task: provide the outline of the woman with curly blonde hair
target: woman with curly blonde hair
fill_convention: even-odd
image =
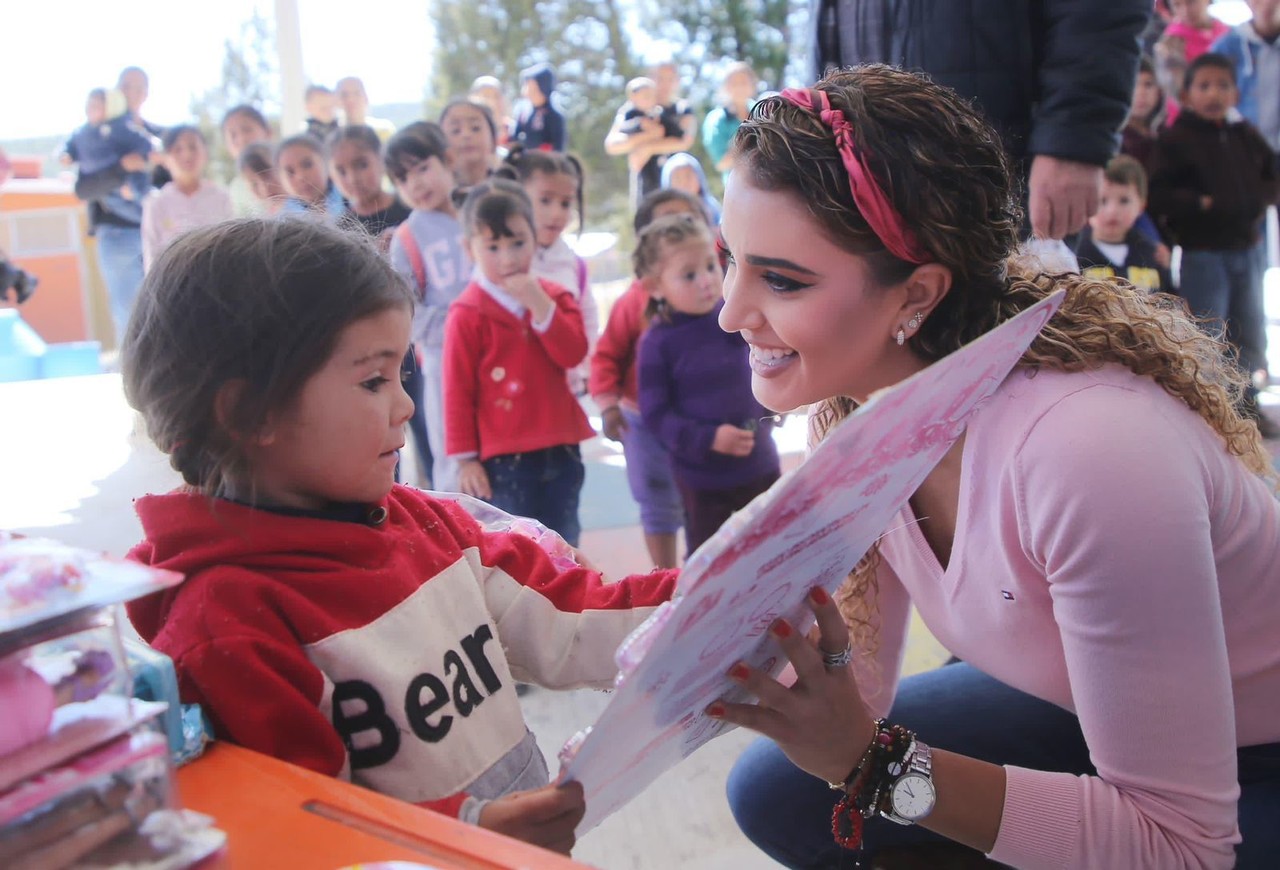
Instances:
[[[816,588],[808,596],[819,630],[809,639],[781,620],[770,629],[798,674],[790,687],[740,663],[729,674],[758,698],[758,704],[713,703],[707,714],[763,732],[729,777],[729,799],[741,827],[758,846],[789,867],[835,866],[851,847],[881,867],[911,852],[916,866],[965,866],[990,860],[1027,867],[1253,867],[1280,853],[1280,663],[1280,510],[1272,467],[1255,425],[1234,410],[1244,383],[1219,343],[1198,330],[1175,299],[1076,275],[1051,275],[1011,259],[1021,218],[1003,152],[993,132],[951,91],[887,66],[834,72],[810,90],[789,90],[758,103],[736,136],[735,172],[726,192],[722,230],[730,261],[720,325],[748,340],[757,399],[779,412],[811,404],[818,439],[874,392],[912,375],[1062,288],[1063,306],[835,598]],[[898,680],[910,607],[962,662]]]

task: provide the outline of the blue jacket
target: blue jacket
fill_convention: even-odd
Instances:
[[[1237,108],[1244,117],[1257,127],[1274,151],[1280,151],[1280,45],[1280,38],[1270,43],[1258,36],[1251,22],[1246,22],[1225,34],[1214,43],[1211,50],[1227,57],[1235,64],[1239,99]],[[1259,100],[1259,94],[1269,95],[1269,99]]]

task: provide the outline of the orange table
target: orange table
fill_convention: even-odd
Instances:
[[[217,868],[279,867],[332,870],[354,864],[396,860],[421,863],[449,870],[506,870],[510,868],[547,868],[551,870],[585,870],[586,866],[544,850],[412,805],[230,744],[216,743],[201,758],[178,771],[177,782],[182,806],[210,815],[228,836],[227,850],[209,866]]]

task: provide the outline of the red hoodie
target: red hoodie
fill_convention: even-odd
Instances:
[[[546,768],[526,728],[515,692],[515,679],[554,688],[611,687],[616,671],[613,654],[620,641],[674,591],[675,572],[636,575],[606,586],[598,574],[581,568],[561,572],[532,540],[512,533],[487,533],[460,506],[396,485],[385,502],[385,520],[374,507],[367,523],[282,515],[183,491],[139,499],[135,505],[147,538],[129,554],[139,562],[186,573],[183,584],[128,605],[129,616],[142,638],[175,659],[182,699],[203,705],[219,736],[273,756],[473,821],[483,800],[546,783]]]

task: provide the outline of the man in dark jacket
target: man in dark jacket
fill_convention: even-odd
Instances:
[[[1148,0],[820,0],[811,0],[815,80],[831,68],[878,61],[929,74],[932,79],[975,101],[1002,137],[1008,154],[1028,185],[1030,226],[1037,236],[1059,239],[1080,229],[1095,209],[1103,165],[1117,152],[1119,130],[1128,112],[1139,54],[1139,37],[1153,10]]]

